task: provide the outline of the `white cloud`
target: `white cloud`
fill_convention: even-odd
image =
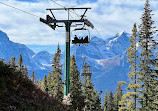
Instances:
[[[61,1],[55,1],[62,5],[68,7],[76,6],[81,7],[92,7],[92,10],[88,11],[87,13],[87,17],[94,25],[98,31],[99,31],[100,35],[94,30],[90,30],[92,36],[95,35],[105,39],[106,38],[120,32],[124,30],[125,31],[130,33],[134,23],[136,22],[136,23],[140,24],[140,19],[143,9],[145,1],[146,0],[133,0],[135,1],[129,0],[98,0],[97,2],[80,4],[77,3],[77,0],[74,0],[73,2],[65,1]],[[57,28],[58,31],[55,31],[50,28],[44,24],[40,22],[38,18],[32,16],[11,8],[5,6],[0,4],[1,9],[0,12],[0,29],[6,32],[9,36],[12,41],[21,43],[25,44],[52,45],[56,44],[60,41],[60,44],[64,44],[65,40],[65,32],[64,28]],[[0,0],[3,2],[32,13],[41,17],[45,18],[45,15],[49,13],[44,10],[47,8],[51,8],[51,7],[55,8],[60,7],[49,0],[42,1],[44,0],[39,0],[39,2],[31,3],[33,2],[22,2],[14,0]],[[153,18],[155,21],[155,26],[157,26],[158,24],[156,21],[158,17],[156,14],[158,13],[158,7],[157,9],[158,1],[156,0],[151,0],[151,10],[152,8],[155,15]],[[55,12],[56,17],[59,19],[66,19],[67,16],[65,12],[57,11],[59,12]],[[72,16],[77,19],[78,17],[73,14],[72,12]],[[82,12],[78,11],[77,11],[78,14]]]

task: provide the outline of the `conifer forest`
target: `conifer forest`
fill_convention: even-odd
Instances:
[[[132,0],[105,0],[110,4],[99,4],[100,8],[95,5],[98,3],[106,2],[101,0],[88,0],[83,2],[78,0],[48,0],[44,1],[40,0],[6,0],[0,0],[0,51],[0,111],[158,111],[158,31],[157,29],[158,19],[156,19],[158,12],[158,1],[154,0],[137,0],[133,8]],[[106,16],[100,16],[104,14],[100,5],[106,7],[112,3],[117,4],[121,4],[121,7],[117,7],[116,13],[123,9],[125,15],[129,15],[128,18],[124,16],[120,19],[116,16],[110,19]],[[104,38],[99,38],[96,36],[104,36],[106,29],[114,31],[121,27],[120,23],[116,23],[115,19],[125,22],[127,26],[123,25],[123,30],[127,29],[131,33],[122,32],[116,35],[115,37],[102,40]],[[53,55],[43,50],[37,53],[33,51],[37,45],[42,44],[43,46],[51,43],[55,44]],[[8,23],[11,24],[6,29],[5,25],[9,22],[9,14],[17,15],[18,13],[17,19],[11,18],[15,23]],[[128,3],[131,9],[129,13],[135,13],[135,16],[130,16],[125,10],[127,9],[125,4]],[[108,22],[103,24],[104,19],[108,19],[114,23],[114,27],[108,27]],[[43,7],[48,5],[49,2],[53,8],[47,7],[48,14],[43,15],[41,14],[45,9]],[[38,18],[37,22],[28,27],[29,22],[26,22],[25,19],[31,21],[36,18]],[[38,38],[34,37],[37,35],[28,33],[27,30],[36,31],[39,29],[37,33]],[[3,7],[11,11],[5,14],[8,18],[3,16],[2,12],[4,11]],[[99,16],[97,17],[92,10],[94,7],[98,9]],[[20,37],[16,38],[16,36],[27,33],[28,37]],[[110,12],[106,12],[106,10],[112,10],[112,6],[103,11],[110,16]],[[40,12],[37,12],[36,8],[39,4],[41,8]],[[7,34],[12,33],[14,38],[8,38]],[[26,46],[21,43],[17,43],[21,40],[26,42]],[[101,25],[95,24],[98,18]],[[57,33],[64,37],[59,39]],[[136,9],[140,10],[139,14],[136,13]],[[30,16],[25,18],[23,14],[29,15]],[[1,29],[5,29],[6,33],[2,32]],[[140,20],[134,20],[137,16]],[[20,23],[17,27],[16,24],[16,22]],[[51,49],[51,44],[48,49],[47,51]],[[28,5],[33,8],[28,9]],[[76,6],[72,7],[74,2]],[[127,21],[126,21],[122,18],[127,18]],[[23,21],[19,20],[23,17]],[[142,7],[137,7],[141,4]],[[21,31],[18,27],[20,25]],[[60,30],[64,27],[62,32]],[[122,53],[118,51],[123,50]],[[99,32],[103,29],[102,33]],[[19,5],[15,3],[20,3]],[[58,6],[59,8],[54,8]],[[16,26],[17,28],[12,28]]]

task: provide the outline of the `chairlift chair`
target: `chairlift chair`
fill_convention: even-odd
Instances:
[[[76,34],[73,41],[72,39],[72,44],[88,44],[90,41],[90,33],[88,29],[84,28],[77,28],[75,29],[71,32],[76,31],[84,30],[88,31],[89,35],[87,35],[87,36],[83,38],[84,37],[77,37]]]

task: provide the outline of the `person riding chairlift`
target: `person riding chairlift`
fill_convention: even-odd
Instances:
[[[78,40],[78,38],[75,34],[74,40]]]
[[[85,37],[83,42],[85,43],[89,43],[88,40],[88,36]]]
[[[75,44],[80,42],[79,41],[79,40],[77,36],[75,34],[74,40],[71,41]]]
[[[74,40],[71,40],[75,43],[83,43],[81,44],[85,43],[89,43],[88,40],[88,36],[86,36],[83,40],[83,37],[79,37],[78,39],[77,35],[75,35]]]

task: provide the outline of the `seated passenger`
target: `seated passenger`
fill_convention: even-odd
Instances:
[[[73,45],[74,44],[79,43],[79,40],[77,36],[75,34],[74,40],[72,40]]]
[[[80,42],[81,43],[83,43],[83,37],[81,37]]]
[[[84,43],[89,43],[88,38],[88,37],[87,35],[84,39]]]
[[[78,40],[77,36],[75,34],[74,40]]]

